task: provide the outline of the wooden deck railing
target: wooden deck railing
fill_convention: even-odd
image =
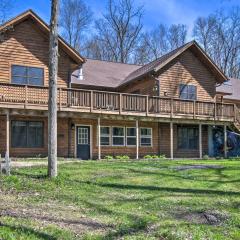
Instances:
[[[153,97],[145,95],[128,94],[124,93],[97,91],[89,90],[58,88],[58,102],[59,110],[69,110],[73,111],[84,110],[91,112],[103,112],[109,114],[114,114],[149,115],[159,117],[163,116],[172,117],[186,117],[195,119],[202,118],[206,118],[212,120],[217,120],[240,121],[240,114],[235,111],[239,110],[232,104],[227,104],[211,102],[185,100],[162,97]],[[27,108],[31,107],[32,108],[37,109],[40,107],[47,107],[48,101],[48,88],[44,87],[26,86],[0,83],[0,105],[6,104],[9,106],[10,104],[17,105],[22,105]]]

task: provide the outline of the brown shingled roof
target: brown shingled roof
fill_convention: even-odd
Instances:
[[[140,65],[135,65],[104,61],[91,59],[87,59],[85,64],[83,64],[83,80],[78,80],[79,70],[74,71],[71,78],[71,82],[74,84],[101,87],[115,88],[119,86],[130,73],[141,67]]]
[[[217,81],[221,83],[225,81],[227,78],[224,74],[209,57],[194,40],[176,49],[151,62],[143,66],[104,61],[88,59],[87,63],[83,64],[83,72],[84,80],[78,80],[77,76],[79,72],[78,70],[73,73],[72,78],[72,83],[83,85],[101,87],[117,88],[151,73],[157,73],[161,69],[167,64],[177,57],[186,50],[191,47],[191,50],[198,54],[200,59],[205,62],[209,69],[215,74]]]
[[[223,99],[230,100],[240,101],[240,79],[232,78],[230,78],[228,82],[226,82],[217,88],[216,92],[222,94],[227,95],[223,97],[225,98]]]

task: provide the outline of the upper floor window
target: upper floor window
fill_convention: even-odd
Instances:
[[[179,95],[180,99],[187,100],[196,100],[197,98],[197,90],[196,86],[192,85],[182,84],[180,84],[180,93]]]
[[[44,84],[44,70],[43,68],[24,66],[16,65],[12,65],[11,71],[12,79],[11,78],[12,83],[16,84],[31,85],[43,86]]]

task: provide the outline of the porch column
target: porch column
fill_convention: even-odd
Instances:
[[[7,111],[6,118],[6,155],[9,156],[9,149],[10,135],[10,122],[9,111]]]
[[[227,127],[228,126],[224,125],[224,156],[226,159],[228,155],[227,142]]]
[[[173,159],[174,157],[174,151],[173,144],[174,146],[173,137],[173,122],[170,122],[170,158]]]
[[[202,159],[203,158],[202,151],[202,125],[200,122],[199,127],[199,158]]]
[[[139,122],[140,121],[136,120],[136,159],[139,159]]]
[[[98,132],[97,136],[98,134],[98,160],[102,159],[101,158],[101,124],[100,117],[98,117],[98,127],[97,125]]]

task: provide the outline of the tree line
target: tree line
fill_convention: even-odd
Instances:
[[[83,0],[62,0],[60,10],[60,25],[62,33],[69,43],[86,57],[103,60],[113,61],[125,63],[144,64],[156,59],[168,52],[179,47],[185,43],[191,38],[196,40],[227,76],[232,77],[240,78],[240,7],[234,7],[228,12],[221,11],[215,12],[206,17],[199,17],[195,20],[193,30],[189,37],[188,26],[180,23],[167,26],[161,23],[153,29],[148,30],[144,30],[143,20],[144,10],[144,6],[139,6],[132,0],[108,0],[105,11],[100,18],[95,19],[91,10]],[[89,34],[89,29],[91,29],[92,34]]]
[[[59,22],[60,32],[67,41],[85,57],[90,58],[126,63],[141,64],[147,63],[160,57],[164,54],[182,45],[188,41],[195,39],[222,70],[227,76],[232,77],[240,78],[240,7],[234,7],[228,11],[221,11],[215,12],[206,17],[199,16],[195,21],[191,34],[187,25],[179,23],[180,24],[165,25],[160,23],[152,29],[144,29],[143,21],[144,11],[144,6],[139,5],[133,0],[108,0],[105,10],[100,17],[96,18],[91,9],[84,0],[60,0],[60,7]],[[0,22],[5,18],[9,12],[14,0],[0,0]]]

